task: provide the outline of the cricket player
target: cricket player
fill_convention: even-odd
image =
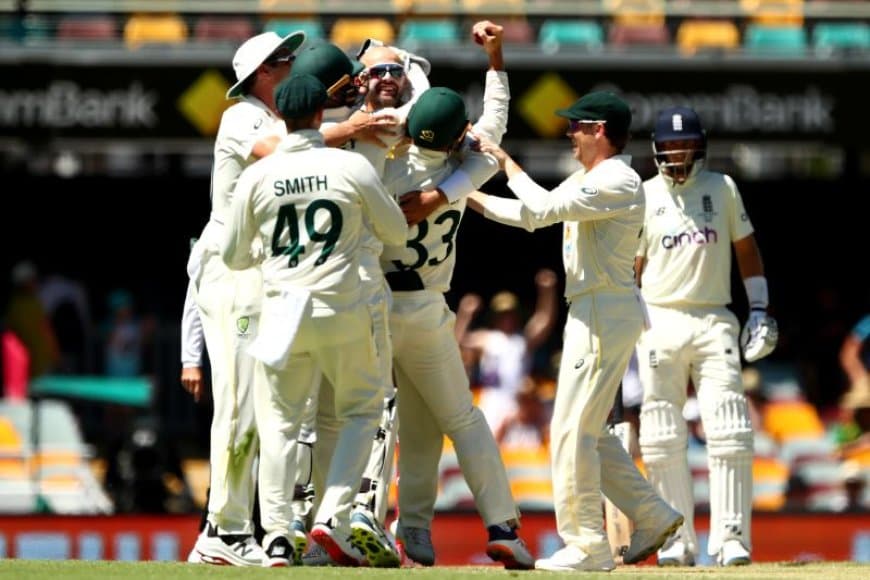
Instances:
[[[737,317],[725,307],[730,303],[731,248],[733,244],[751,310],[744,334],[744,355],[749,362],[767,355],[776,344],[776,323],[767,315],[768,289],[761,257],[746,210],[734,181],[729,176],[705,170],[706,137],[697,113],[687,106],[664,109],[658,116],[652,138],[658,174],[644,183],[647,198],[645,218],[636,270],[653,326],[642,334],[636,350],[644,393],[640,420],[640,446],[649,479],[661,495],[687,518],[675,537],[658,552],[658,565],[693,565],[699,549],[693,523],[694,499],[687,459],[687,426],[682,414],[690,377],[695,387],[707,440],[710,492],[710,532],[708,550],[722,566],[750,564],[751,529],[753,433],[742,385]]]
[[[422,565],[434,565],[435,557],[430,534],[437,491],[437,472],[445,433],[451,440],[489,534],[487,554],[510,569],[531,569],[534,560],[517,533],[519,515],[495,440],[480,410],[474,404],[453,327],[455,317],[446,304],[443,293],[448,291],[455,263],[456,235],[466,203],[463,197],[441,207],[411,229],[409,237],[399,245],[386,245],[380,261],[393,294],[390,322],[398,396],[399,434],[402,449],[399,455],[399,518],[396,537],[409,557]],[[450,89],[436,86],[423,93],[408,115],[407,130],[413,141],[407,157],[387,162],[383,183],[394,193],[431,189],[454,170],[455,159],[450,157],[451,150],[463,144],[470,126],[462,97]],[[506,103],[501,103],[495,116],[491,106],[485,108],[485,122],[473,126],[475,134],[500,141],[506,127]],[[491,174],[497,169],[491,160]]]
[[[210,441],[210,488],[206,529],[197,540],[195,548],[205,562],[258,567],[264,559],[263,550],[252,537],[251,513],[253,507],[255,483],[252,472],[258,446],[252,397],[254,362],[245,351],[256,333],[262,292],[260,270],[254,267],[238,272],[230,272],[220,258],[219,245],[231,194],[242,171],[254,161],[271,153],[286,131],[274,104],[273,89],[289,73],[294,54],[306,37],[303,32],[294,32],[283,38],[269,31],[243,42],[235,54],[232,64],[238,81],[227,91],[227,98],[238,98],[239,102],[224,112],[215,142],[211,192],[212,209],[209,221],[191,253],[187,269],[194,288],[212,369],[212,389],[214,409]],[[256,244],[248,251],[260,254],[263,250]]]
[[[392,351],[387,322],[390,298],[379,260],[383,244],[370,234],[364,242],[360,262],[363,288],[373,321],[373,330],[381,364],[382,376],[389,394],[384,403],[384,412],[361,485],[352,522],[355,545],[364,551],[368,565],[390,567],[399,565],[399,558],[394,545],[383,529],[392,472],[396,430],[396,402],[392,385]],[[369,39],[360,52],[360,58],[365,68],[360,76],[365,86],[365,98],[358,111],[373,118],[384,119],[378,141],[348,137],[342,147],[363,154],[381,174],[387,160],[405,156],[407,139],[404,128],[408,111],[428,85],[425,72],[430,67],[427,61],[399,49]],[[473,27],[489,57],[490,70],[487,74],[488,114],[483,116],[481,122],[500,124],[506,115],[509,94],[502,53],[502,27],[482,20]],[[313,463],[312,472],[316,490],[322,489],[321,475],[332,454],[337,427],[328,401],[320,399],[316,416],[307,421],[303,433],[309,435],[299,442],[300,463]],[[487,156],[471,151],[467,146],[462,149],[461,162],[436,185],[443,191],[439,196],[457,198],[472,191],[492,175],[493,162]],[[318,75],[325,83],[331,83],[338,68],[327,57],[327,49],[320,46],[318,59],[313,58],[316,49],[309,49],[296,62],[294,70]],[[326,554],[315,545],[302,561],[307,565],[331,564]],[[328,143],[337,145],[335,125],[330,125],[323,130]],[[315,422],[317,443],[314,447],[314,459],[306,460],[306,452],[314,441]],[[386,119],[394,119],[398,122],[393,131],[389,131]],[[356,113],[340,124],[353,126]],[[299,516],[293,525],[300,530],[305,529]],[[297,507],[297,516],[304,515],[306,509]],[[438,206],[431,205],[429,212]]]
[[[252,351],[268,382],[254,386],[257,427],[262,435],[259,476],[261,511],[268,565],[289,565],[293,557],[291,500],[296,479],[296,463],[288,460],[287,450],[298,437],[306,401],[321,372],[330,382],[335,414],[341,426],[311,536],[340,564],[357,565],[364,556],[351,544],[350,511],[380,418],[385,387],[379,376],[378,359],[371,333],[371,315],[362,299],[359,265],[360,242],[367,227],[384,242],[394,244],[406,239],[407,227],[400,209],[384,188],[370,164],[361,155],[326,147],[319,129],[327,96],[326,87],[311,75],[293,75],[276,88],[275,103],[289,131],[273,154],[248,168],[238,180],[222,241],[221,256],[231,269],[246,269],[254,264],[248,248],[257,236],[264,240],[266,256],[262,264],[264,292],[262,325]]]
[[[622,153],[629,136],[631,113],[626,103],[611,92],[591,92],[556,114],[569,119],[568,136],[572,142],[574,156],[583,166],[551,192],[540,187],[498,145],[484,144],[481,149],[494,155],[509,178],[508,185],[520,200],[472,194],[470,204],[489,218],[531,230],[563,221],[563,255],[566,271],[566,299],[570,303],[551,426],[551,454],[557,530],[565,545],[550,557],[536,561],[535,568],[556,571],[611,571],[615,566],[602,520],[601,492],[637,524],[623,562],[635,563],[654,553],[683,522],[683,517],[664,502],[639,472],[617,438],[606,429],[607,417],[644,321],[643,308],[633,279],[634,258],[643,221],[644,196],[641,179],[630,166],[630,157]]]

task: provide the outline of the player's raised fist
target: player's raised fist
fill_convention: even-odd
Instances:
[[[482,301],[479,295],[470,292],[462,297],[459,304],[459,310],[463,313],[470,315],[476,314],[482,308]]]
[[[500,46],[503,35],[503,27],[485,19],[474,24],[472,28],[472,37],[476,43],[485,47],[496,44]]]
[[[535,278],[535,282],[538,287],[549,288],[555,286],[557,280],[557,276],[552,270],[548,269],[542,269],[537,272]]]

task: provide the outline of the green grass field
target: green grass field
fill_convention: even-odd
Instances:
[[[366,578],[375,580],[397,578],[445,579],[456,580],[491,578],[511,578],[529,575],[537,578],[577,576],[572,573],[555,573],[538,571],[522,572],[509,572],[497,567],[451,567],[386,569],[348,568],[298,568],[276,569],[225,567],[177,563],[143,562],[0,560],[0,580],[106,580],[136,580],[215,579],[226,578],[241,579],[292,578],[297,580]],[[610,573],[583,573],[583,579],[625,578],[654,580],[694,578],[706,580],[729,579],[803,579],[834,580],[870,577],[870,565],[845,562],[802,564],[757,564],[746,567],[723,569],[703,567],[696,568],[662,569],[651,567],[621,567]]]

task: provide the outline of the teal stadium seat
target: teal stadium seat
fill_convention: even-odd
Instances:
[[[273,19],[266,22],[263,30],[274,32],[282,37],[298,30],[303,31],[306,35],[305,45],[324,40],[326,37],[323,25],[319,20],[313,19]]]
[[[454,45],[459,43],[460,34],[458,25],[455,21],[447,19],[427,20],[407,20],[400,26],[398,45],[412,50],[422,45]]]
[[[798,56],[804,54],[808,44],[806,30],[801,26],[771,26],[751,23],[746,26],[744,37],[744,49],[755,54],[771,54],[779,56]]]
[[[0,41],[7,42],[13,42],[27,44],[34,42],[51,41],[54,35],[54,30],[49,20],[39,16],[33,15],[29,15],[22,18],[11,16],[6,16],[0,19]]]
[[[813,45],[816,49],[833,51],[838,50],[870,50],[870,26],[865,22],[846,22],[834,23],[819,23],[813,28],[812,39]]]
[[[542,23],[538,37],[538,42],[542,50],[550,55],[566,47],[592,49],[600,49],[604,43],[603,29],[599,23],[593,20],[547,20]]]

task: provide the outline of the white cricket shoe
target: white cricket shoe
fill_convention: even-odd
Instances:
[[[662,547],[671,536],[675,534],[684,521],[684,517],[662,501],[663,510],[661,515],[650,522],[638,522],[637,527],[631,536],[631,542],[623,557],[623,564],[633,564],[643,561]]]
[[[369,566],[374,567],[394,568],[400,566],[400,558],[397,551],[379,524],[365,513],[357,510],[351,517],[351,542],[356,549],[363,553]]]
[[[219,535],[216,528],[211,523],[207,523],[206,533],[200,535],[195,545],[195,549],[200,555],[204,563],[219,565],[250,566],[261,566],[266,558],[265,553],[251,535],[228,534]]]
[[[609,544],[605,543],[600,548],[589,552],[572,545],[563,547],[548,558],[540,559],[535,562],[534,568],[538,570],[557,571],[612,571],[615,567],[615,563],[611,555]]]
[[[534,569],[535,561],[524,542],[517,534],[515,528],[506,523],[488,527],[489,538],[486,550],[487,555],[494,561],[503,563],[505,568],[509,570],[523,570]]]
[[[717,561],[720,566],[742,566],[751,564],[751,557],[749,552],[738,539],[730,539],[724,541],[718,553]]]
[[[290,566],[294,558],[294,550],[290,542],[286,537],[278,536],[271,541],[265,551],[266,556],[263,561],[263,566],[268,567],[286,567]]]
[[[332,559],[327,551],[319,544],[315,542],[309,551],[302,556],[302,566],[334,566],[338,564]]]
[[[335,563],[340,566],[358,566],[365,561],[364,554],[353,545],[351,536],[346,537],[328,524],[324,523],[316,523],[312,529],[311,534],[312,539],[323,547]]]
[[[413,561],[425,566],[432,566],[435,562],[435,554],[433,545],[431,539],[431,533],[429,529],[412,527],[405,527],[399,524],[396,529],[396,537],[397,543],[401,545],[401,549],[404,554]]]
[[[680,540],[677,540],[659,550],[657,556],[657,564],[661,567],[690,567],[695,566],[695,558],[693,553],[689,550],[687,545]]]

